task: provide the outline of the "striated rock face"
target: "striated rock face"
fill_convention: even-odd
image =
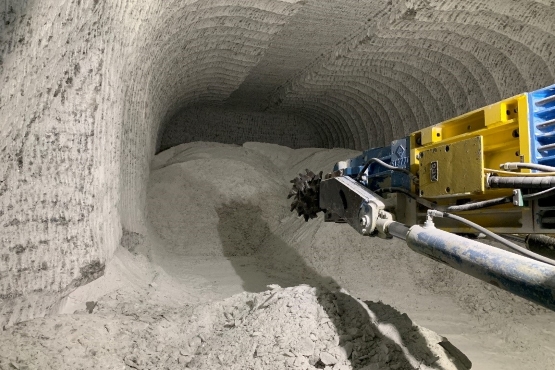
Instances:
[[[133,0],[5,0],[0,7],[0,309],[3,323],[12,323],[52,311],[61,297],[75,287],[102,275],[103,267],[120,242],[123,232],[145,234],[145,192],[149,163],[157,148],[189,140],[212,140],[225,136],[225,142],[266,141],[294,146],[344,147],[358,149],[381,144],[419,128],[518,93],[554,83],[555,5],[552,1],[492,0],[467,1],[251,0],[153,0],[148,2]],[[211,124],[194,112],[215,107]],[[231,124],[226,124],[226,112],[232,114]]]

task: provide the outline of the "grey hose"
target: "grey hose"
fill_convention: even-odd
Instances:
[[[504,238],[477,224],[462,217],[445,212],[435,211],[431,210],[427,212],[432,216],[450,218],[465,224],[481,232],[502,244],[526,256],[545,263],[555,266],[555,261],[549,258],[540,255],[530,251]]]
[[[359,182],[364,174],[364,173],[373,162],[377,163],[381,166],[393,171],[401,172],[409,176],[416,185],[418,182],[418,178],[409,171],[403,168],[396,167],[391,165],[384,162],[378,158],[370,158],[366,163],[359,173],[355,179],[358,183]]]
[[[522,168],[536,170],[544,172],[555,172],[555,167],[538,164],[532,163],[509,162],[508,162],[503,164],[502,165],[501,163],[500,168],[507,170],[511,170],[520,169]]]

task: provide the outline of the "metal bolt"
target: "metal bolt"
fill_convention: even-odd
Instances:
[[[363,216],[360,220],[360,224],[363,228],[368,226],[369,224],[369,217],[365,215],[366,216]]]

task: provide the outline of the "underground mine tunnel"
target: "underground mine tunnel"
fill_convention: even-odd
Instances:
[[[527,91],[555,83],[555,2],[548,0],[386,1],[364,0],[150,0],[4,0],[0,5],[0,226],[0,311],[3,328],[0,337],[0,368],[189,368],[466,369],[472,364],[478,369],[550,369],[555,368],[554,313],[409,251],[400,241],[364,238],[343,224],[324,224],[320,218],[307,223],[289,212],[289,181],[305,168],[330,171],[336,162],[431,125]]]

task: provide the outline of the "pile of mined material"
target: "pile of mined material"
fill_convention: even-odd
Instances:
[[[442,337],[413,323],[407,316],[382,303],[361,302],[338,288],[337,277],[361,283],[379,299],[384,292],[399,296],[414,294],[410,269],[395,271],[394,280],[391,273],[403,256],[416,254],[380,241],[365,240],[346,226],[322,223],[321,218],[307,224],[289,212],[289,202],[285,197],[297,168],[332,168],[337,158],[352,156],[350,152],[342,150],[305,149],[297,151],[282,147],[252,143],[243,147],[197,143],[173,148],[158,155],[154,164],[148,194],[150,220],[155,231],[143,237],[130,233],[122,239],[122,246],[107,264],[104,276],[71,294],[61,312],[77,314],[54,316],[28,321],[6,329],[0,334],[0,369],[90,369],[177,369],[185,367],[199,369],[424,369],[466,369],[471,366],[467,358]],[[411,264],[405,260],[405,266],[426,266],[422,260]]]
[[[99,312],[91,314],[56,316],[22,323],[5,331],[0,338],[0,368],[96,368],[175,369],[185,367],[199,369],[345,369],[466,369],[470,367],[467,359],[444,339],[430,331],[412,324],[408,317],[381,303],[363,303],[343,292],[332,292],[326,289],[303,285],[290,288],[271,286],[271,290],[260,293],[242,293],[221,301],[180,308],[176,307],[149,305],[117,304],[118,296],[99,302]]]
[[[226,368],[235,369],[282,369],[286,368],[305,369],[400,369],[425,368],[458,369],[467,368],[462,363],[468,361],[463,355],[452,350],[459,359],[447,353],[439,342],[448,343],[436,334],[414,325],[406,315],[401,315],[390,307],[379,303],[364,304],[347,294],[303,285],[284,289],[279,288],[259,294],[243,294],[224,301],[224,314],[227,320],[223,327],[216,329],[213,336],[206,341],[191,362],[192,367],[202,369]],[[387,323],[381,321],[387,316]]]

